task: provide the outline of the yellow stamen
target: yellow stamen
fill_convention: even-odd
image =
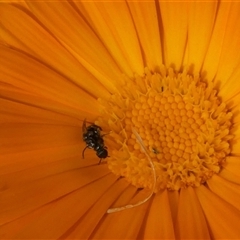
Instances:
[[[151,189],[153,185],[152,172],[145,154],[141,150],[140,146],[132,132],[132,128],[136,129],[148,151],[155,168],[157,177],[156,182],[155,192],[165,188],[172,190],[177,190],[182,187],[192,186],[197,187],[204,183],[214,174],[218,173],[230,152],[230,140],[234,137],[231,133],[231,125],[232,114],[218,96],[212,82],[208,82],[196,76],[188,75],[186,71],[182,73],[175,74],[173,70],[162,68],[159,73],[152,73],[147,68],[144,77],[137,76],[133,79],[123,78],[122,85],[118,87],[119,92],[113,94],[109,100],[98,99],[103,107],[101,116],[96,123],[106,131],[111,131],[105,140],[109,150],[108,167],[116,175],[123,176],[131,183],[139,188],[146,187]]]

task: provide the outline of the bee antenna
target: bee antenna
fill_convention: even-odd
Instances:
[[[151,192],[148,197],[147,197],[143,200],[140,201],[135,204],[130,204],[125,206],[113,208],[108,209],[107,212],[107,213],[111,213],[118,212],[123,210],[128,209],[141,205],[149,200],[152,196],[154,192],[156,185],[156,171],[153,163],[151,159],[143,142],[141,137],[140,136],[134,128],[132,128],[132,130],[134,134],[135,135],[137,140],[146,156],[150,164],[152,171],[153,183],[152,187]]]

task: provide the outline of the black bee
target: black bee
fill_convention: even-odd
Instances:
[[[87,148],[93,149],[96,151],[96,155],[100,158],[99,164],[101,163],[102,159],[104,159],[108,157],[108,153],[107,148],[104,144],[103,135],[101,135],[102,128],[100,126],[93,124],[86,126],[86,118],[83,122],[82,129],[83,135],[83,139],[85,142],[87,146],[84,149],[82,153],[82,157],[84,158],[84,153]]]

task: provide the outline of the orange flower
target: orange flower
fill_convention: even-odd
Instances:
[[[0,153],[0,239],[201,239],[240,239],[239,227],[240,209],[240,166],[238,145],[240,133],[238,129],[240,92],[239,75],[240,56],[238,50],[240,43],[239,20],[240,4],[236,2],[210,2],[106,1],[61,1],[57,2],[13,1],[0,4],[0,112],[1,116]],[[104,144],[108,147],[109,155],[99,166],[95,150],[86,149],[84,160],[81,154],[86,145],[82,139],[82,122],[86,117],[88,124],[94,122],[103,128]],[[114,213],[106,213],[110,209],[135,204],[146,199],[151,191],[155,192],[150,199],[139,206]],[[142,151],[141,145],[147,150]]]

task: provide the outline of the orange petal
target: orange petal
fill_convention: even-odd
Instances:
[[[132,76],[134,72],[141,75],[143,74],[144,69],[141,51],[139,42],[133,21],[126,2],[122,1],[101,1],[103,2],[95,1],[82,1],[81,4],[77,3],[80,10],[84,7],[84,10],[87,14],[90,19],[90,23],[96,33],[103,42],[106,47],[122,70],[125,73]]]
[[[63,131],[60,130],[60,132],[56,131],[50,130],[50,132],[58,137],[50,137],[50,138],[45,145],[41,137],[39,140],[39,145],[37,145],[36,140],[33,136],[27,136],[26,133],[34,129],[28,128],[24,130],[20,131],[21,135],[25,130],[25,136],[23,142],[24,144],[21,144],[21,140],[24,136],[16,134],[16,140],[12,137],[6,136],[5,140],[0,140],[1,144],[6,146],[6,148],[3,153],[0,157],[0,174],[16,173],[16,172],[46,164],[52,164],[53,162],[57,162],[62,159],[66,159],[77,158],[80,160],[75,162],[81,164],[89,161],[82,160],[82,152],[85,146],[80,139],[74,143],[67,134],[67,130],[71,131],[70,128],[65,128],[65,132],[66,140],[63,135]],[[95,155],[94,151],[88,150],[85,154],[85,159],[89,159],[90,155],[95,159],[94,163],[98,163],[98,159]],[[16,150],[14,145],[7,145],[7,140],[8,142],[10,138],[16,145]],[[46,133],[47,128],[43,133],[44,138],[50,135]],[[28,146],[24,145],[28,141],[29,145]],[[40,131],[44,128],[40,127],[39,129]],[[36,137],[40,135],[37,133]],[[57,128],[54,129],[57,130]],[[20,139],[17,138],[20,137]]]
[[[27,8],[27,5],[25,0],[5,0],[4,3],[11,3],[15,5],[17,5],[22,7]]]
[[[190,1],[188,4],[188,55],[186,64],[189,66],[193,65],[194,71],[198,72],[201,70],[211,37],[217,11],[218,3],[217,1],[198,2],[194,1]]]
[[[3,154],[12,153],[16,153],[22,151],[27,151],[37,149],[60,146],[68,145],[72,144],[76,144],[80,142],[82,133],[79,127],[66,126],[56,125],[38,124],[26,123],[28,124],[20,123],[6,123],[1,126],[1,140],[2,148],[1,153]]]
[[[6,165],[1,166],[1,184],[0,189],[8,189],[14,186],[20,186],[32,181],[52,175],[60,172],[69,171],[81,167],[87,167],[98,164],[98,159],[93,153],[91,157],[90,154],[86,154],[85,159],[82,159],[81,153],[83,152],[79,150],[84,148],[84,146],[74,145],[70,145],[68,146],[64,146],[44,149],[32,151],[25,152],[21,152],[14,154],[4,155],[6,161]],[[15,161],[12,159],[13,157],[20,158],[21,160]],[[94,153],[93,151],[90,152]]]
[[[144,227],[142,225],[143,229],[144,235],[143,239],[174,239],[175,237],[174,229],[169,201],[168,191],[166,190],[161,193],[159,193],[153,196],[152,203],[150,207],[148,215],[146,219],[146,223]]]
[[[239,58],[239,63],[237,67],[237,69],[233,70],[232,75],[228,78],[224,78],[220,85],[219,88],[219,92],[221,96],[223,101],[225,101],[231,105],[232,107],[236,107],[236,113],[239,108],[240,92],[239,77],[240,79],[240,70],[239,68],[240,64],[240,60]],[[240,43],[240,37],[239,39],[239,45]],[[234,65],[233,66],[234,68]]]
[[[141,229],[141,227],[146,216],[147,209],[150,203],[150,201],[134,208],[124,210],[119,212],[108,214],[101,223],[98,227],[96,232],[91,236],[94,239],[136,239]],[[126,193],[122,194],[126,196],[120,196],[121,200],[115,203],[114,206],[118,207],[134,203],[144,199],[145,195],[140,191],[136,196],[132,198],[132,194],[136,191],[136,187],[135,189],[131,187],[132,188],[128,188]],[[139,238],[142,239],[141,235]],[[116,221],[117,218],[117,223]]]
[[[26,182],[26,184],[18,186],[19,185],[14,184],[9,189],[5,189],[1,194],[0,203],[1,207],[0,214],[0,224],[7,223],[25,215],[36,209],[66,195],[70,194],[69,197],[74,201],[77,199],[73,195],[77,194],[78,202],[81,202],[80,206],[77,211],[87,211],[90,206],[99,198],[104,191],[103,181],[110,184],[117,178],[108,176],[106,180],[99,180],[109,172],[105,164],[99,165],[97,164],[94,166],[78,168],[62,172],[56,172],[54,174],[31,181]],[[64,203],[68,205],[68,197],[59,202],[56,207],[58,209],[52,217],[59,218],[61,210],[65,210]],[[53,213],[55,210],[54,201],[52,206],[46,206],[46,213],[53,207]],[[44,223],[38,226],[42,231]],[[48,169],[47,163],[44,167],[46,172]],[[76,206],[77,203],[71,203],[70,206]],[[83,216],[78,212],[76,217]],[[75,161],[79,161],[79,158],[75,158]],[[72,195],[71,196],[72,191],[77,191]],[[48,216],[49,220],[44,221],[50,221],[51,217]],[[13,183],[17,179],[12,179]],[[95,192],[99,196],[94,196]],[[77,209],[73,209],[72,214]],[[33,225],[38,223],[32,222]],[[80,189],[78,194],[77,189]],[[11,186],[11,182],[8,183]],[[37,226],[33,227],[37,229]],[[27,230],[25,234],[27,234]]]
[[[239,72],[240,58],[239,54],[236,54],[236,50],[239,48],[240,42],[240,32],[235,29],[239,29],[240,25],[240,21],[239,16],[240,6],[239,2],[231,2],[230,12],[228,16],[228,21],[226,26],[224,40],[217,73],[216,77],[216,81],[221,80],[222,84],[220,86],[221,94],[224,96],[228,96],[228,89],[230,85],[234,91],[234,85],[235,79],[232,79],[232,76],[236,75],[235,70]],[[224,9],[224,4],[223,7]]]
[[[240,35],[238,31],[235,30],[240,27],[239,12],[240,4],[231,2],[222,2],[220,3],[217,17],[212,37],[207,56],[206,56],[204,68],[207,72],[207,76],[215,77],[216,84],[219,80],[221,82],[219,85],[220,91],[219,93],[222,98],[222,100],[227,102],[235,114],[234,122],[239,121],[239,114],[237,114],[239,108],[240,92],[239,84],[240,72],[239,68],[240,64],[240,57],[236,53],[236,49],[238,49],[240,44]]]
[[[227,28],[228,19],[230,14],[230,9],[231,3],[229,2],[221,2],[219,5],[214,26],[212,33],[211,39],[209,44],[207,52],[202,69],[202,71],[206,73],[206,77],[210,80],[214,79],[217,73],[219,65],[220,58],[222,51],[223,46]]]
[[[74,9],[70,3],[61,1],[57,2],[44,2],[28,1],[29,7],[33,13],[39,20],[58,40],[80,63],[108,89],[112,91],[116,90],[114,86],[121,76],[121,74],[118,67],[100,40],[99,37],[85,21],[85,19]]]
[[[211,230],[211,239],[240,239],[239,223],[240,215],[240,211],[239,211],[227,202],[226,202],[215,194],[210,190],[204,186],[201,186],[195,189],[204,213],[207,220],[208,225]]]
[[[145,64],[143,64],[153,71],[163,63],[162,56],[161,44],[157,13],[155,2],[151,0],[146,2],[142,1],[127,1],[137,32],[138,38],[139,38],[142,50]]]
[[[79,113],[84,112],[94,112],[98,112],[98,105],[96,99],[64,77],[46,66],[24,54],[5,47],[0,47],[0,77],[3,83],[0,87],[4,90],[4,94],[2,94],[5,98],[29,104],[43,107],[47,109],[55,109],[60,112],[59,105],[63,107],[62,112],[63,114],[65,108],[68,112],[72,110],[72,115],[76,113],[77,108]],[[56,102],[56,107],[52,104],[52,102]],[[45,102],[49,102],[45,106]],[[96,88],[94,92],[97,92]],[[100,88],[98,92],[101,92]]]
[[[103,191],[107,188],[102,189],[102,195],[90,209],[88,210],[87,214],[82,217],[75,223],[73,227],[68,230],[61,238],[66,239],[90,239],[95,233],[101,223],[107,218],[107,214],[106,212],[110,205],[114,204],[113,203],[120,194],[124,192],[129,184],[123,179],[118,179],[107,191]],[[104,232],[101,236],[102,239],[107,239],[108,233]],[[109,223],[108,228],[115,227],[110,225],[113,223]],[[115,236],[119,233],[114,233],[116,234]]]
[[[14,234],[14,238],[27,239],[57,239],[70,229],[79,219],[82,216],[95,204],[106,190],[113,184],[116,179],[116,177],[110,174],[106,176],[85,186],[69,193],[54,201],[47,204],[36,210],[38,212],[38,216]],[[32,212],[26,216],[22,217],[26,222],[26,218],[31,218]],[[62,188],[65,185],[69,185],[69,182],[65,182],[61,181]],[[81,182],[78,177],[78,182]],[[33,212],[34,215],[37,214]]]
[[[228,97],[230,96],[224,96],[224,98],[229,98],[226,101],[226,103],[230,110],[233,114],[233,118],[232,121],[235,126],[238,126],[240,121],[239,107],[240,99],[240,92],[234,96],[230,98]],[[237,133],[236,133],[236,134],[240,135]],[[236,87],[235,90],[236,92]],[[236,130],[238,130],[237,128]]]
[[[10,87],[5,88],[1,88],[1,92],[2,98],[5,100],[1,100],[1,103],[4,103],[2,111],[5,111],[5,107],[10,107],[12,102],[21,105],[25,105],[32,106],[37,109],[41,109],[41,108],[51,112],[57,113],[57,114],[70,116],[78,119],[78,121],[86,118],[87,116],[87,119],[95,119],[98,114],[98,108],[97,110],[98,104],[96,101],[94,105],[94,108],[88,109],[86,109],[88,105],[83,106],[85,109],[74,108],[73,106],[66,105],[62,103],[59,102],[58,99],[51,100],[43,97],[34,95],[18,89],[16,88]],[[16,118],[14,122],[18,122]],[[19,120],[20,123],[22,121],[20,120]],[[9,116],[6,117],[9,118]]]
[[[159,1],[160,8],[163,27],[163,37],[164,61],[167,67],[173,66],[177,70],[181,70],[182,66],[183,58],[185,51],[187,39],[187,28],[188,24],[187,17],[187,12],[188,4],[181,2],[175,2]]]
[[[198,198],[193,188],[189,187],[186,189],[181,189],[179,201],[178,211],[177,222],[177,228],[178,238],[181,239],[210,239],[210,234],[208,229],[206,220],[201,207],[199,203]]]
[[[240,156],[240,129],[237,124],[236,126],[235,124],[234,132],[233,132],[235,136],[233,140],[232,139],[231,148],[231,154],[235,156]]]
[[[240,210],[240,204],[239,206],[240,200],[240,185],[232,183],[217,175],[215,175],[207,182],[210,189],[211,190],[217,195],[230,204],[239,210]]]
[[[84,89],[93,95],[97,97],[106,95],[107,93],[102,84],[87,71],[56,39],[33,18],[25,12],[14,6],[3,4],[0,8],[1,21],[2,27],[0,28],[2,41],[7,45],[25,52],[38,59],[51,68],[52,68],[66,78],[69,82],[73,82],[75,85]],[[91,87],[95,85],[95,88]]]
[[[240,171],[239,173],[240,165],[240,159],[239,155],[238,157],[231,156],[226,159],[226,163],[224,164],[224,168],[222,170],[219,174],[219,176],[220,176],[227,180],[237,184],[240,184]]]
[[[179,195],[178,191],[168,191],[169,202],[172,216],[174,226],[176,225],[177,219],[178,207],[179,199]]]
[[[6,99],[1,98],[0,101],[1,110],[0,111],[0,123],[7,123],[5,122],[12,123],[31,123],[46,124],[50,124],[80,126],[82,122],[78,121],[80,120],[63,114],[58,113],[54,111],[51,111],[38,107],[31,106],[29,102],[25,104],[8,100]],[[82,119],[86,118],[86,114],[84,118],[84,115]],[[4,89],[0,87],[2,91]],[[12,91],[14,92],[13,88]]]
[[[240,184],[240,176],[232,172],[227,169],[224,169],[224,171],[223,169],[219,175],[225,179],[231,182],[235,183]]]

